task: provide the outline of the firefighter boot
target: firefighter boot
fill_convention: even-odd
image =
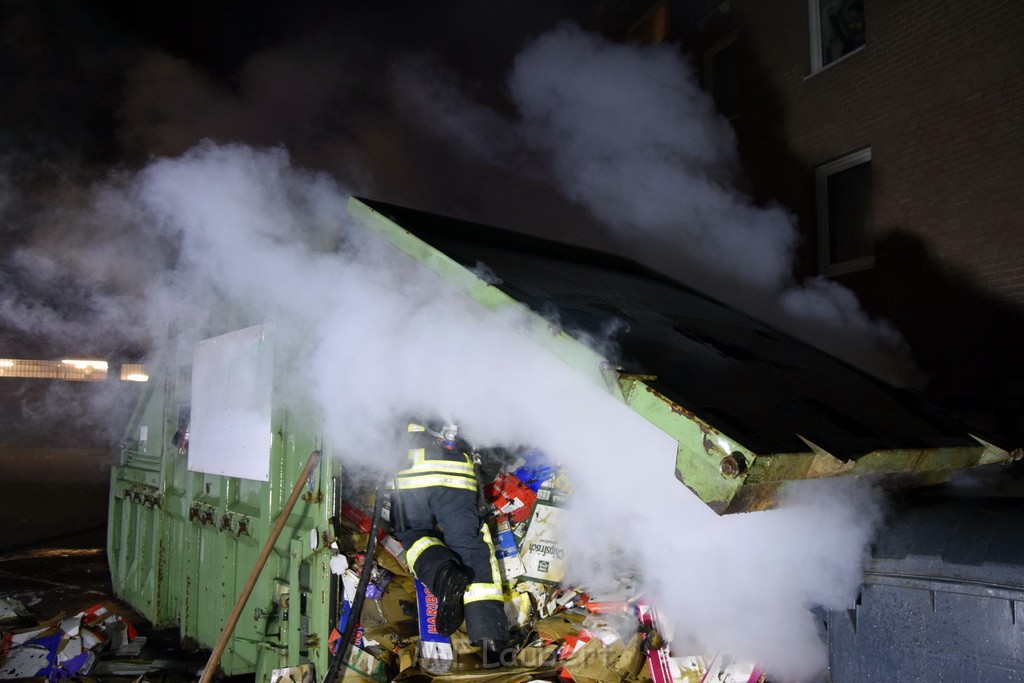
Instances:
[[[489,638],[485,638],[480,640],[482,667],[487,669],[513,665],[515,659],[516,649],[507,642]]]
[[[462,623],[464,615],[463,610],[463,596],[469,581],[468,576],[453,562],[448,562],[438,569],[434,581],[435,586],[433,591],[438,600],[437,622],[436,622],[438,633],[443,636],[449,636],[457,630]]]

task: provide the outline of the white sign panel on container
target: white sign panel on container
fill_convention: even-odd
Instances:
[[[271,442],[271,399],[273,384],[273,344],[268,335],[269,329],[262,325],[243,329],[199,342],[196,346],[193,359],[191,410],[189,433],[188,468],[193,471],[269,482]]]

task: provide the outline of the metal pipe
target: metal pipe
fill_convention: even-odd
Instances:
[[[401,490],[399,489],[396,476],[392,475],[391,498],[391,507],[392,517],[391,521],[394,531],[399,532],[403,532],[408,530],[408,525]]]
[[[313,470],[321,458],[321,451],[315,450],[311,454],[280,514],[246,582],[231,614],[213,650],[200,679],[200,683],[210,683],[243,609],[270,555],[277,540],[284,528],[291,512]]]
[[[369,536],[358,583],[352,605],[349,611],[344,630],[338,642],[338,649],[330,663],[322,683],[334,683],[341,665],[346,659],[356,625],[359,622],[367,588],[375,559],[376,554],[378,531],[382,514],[385,484],[383,479],[378,486]]]

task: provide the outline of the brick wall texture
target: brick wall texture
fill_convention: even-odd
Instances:
[[[871,147],[875,205],[876,267],[834,278],[856,291],[868,311],[893,320],[909,340],[919,364],[932,376],[931,392],[951,403],[1019,402],[1024,395],[1024,179],[1024,6],[1017,0],[966,2],[954,0],[865,0],[866,46],[812,75],[807,0],[730,0],[725,13],[706,21],[695,51],[730,32],[736,32],[746,66],[739,78],[744,98],[734,122],[751,192],[757,198],[779,198],[798,215],[805,238],[799,260],[804,276],[817,272],[813,174],[815,166],[865,147]]]

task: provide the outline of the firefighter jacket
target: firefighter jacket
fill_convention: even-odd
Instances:
[[[409,467],[397,472],[395,476],[395,484],[399,490],[418,489],[437,486],[477,492],[477,479],[473,460],[470,455],[460,450],[448,450],[432,444],[424,447],[409,449]]]

